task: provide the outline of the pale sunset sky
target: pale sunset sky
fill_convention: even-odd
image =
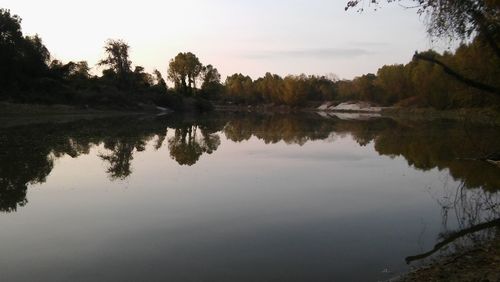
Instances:
[[[28,35],[39,34],[51,52],[52,56],[64,62],[86,60],[92,67],[103,55],[103,44],[109,38],[125,40],[131,47],[130,53],[133,64],[144,66],[148,72],[157,69],[166,74],[168,61],[179,52],[189,51],[195,53],[204,64],[212,64],[219,69],[223,77],[235,73],[249,74],[254,79],[268,72],[282,75],[303,73],[320,75],[334,73],[339,77],[349,79],[368,72],[375,72],[383,64],[405,63],[410,60],[415,50],[434,48],[441,50],[447,46],[437,46],[428,38],[423,21],[413,9],[405,9],[397,4],[382,6],[380,10],[367,9],[362,13],[344,10],[347,0],[201,0],[163,1],[145,0],[140,1],[96,0],[77,1],[63,0],[0,0],[0,7],[9,9],[23,19],[22,24],[23,32]],[[100,69],[94,69],[95,73],[100,73]]]

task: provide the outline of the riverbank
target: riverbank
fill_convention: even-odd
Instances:
[[[385,109],[380,113],[384,116],[402,120],[412,120],[419,121],[423,120],[428,121],[445,119],[450,120],[466,122],[477,123],[500,126],[500,111],[490,108],[472,108],[448,110],[438,110],[431,108],[408,108],[399,107],[395,108],[389,108]]]
[[[225,112],[242,112],[271,113],[286,113],[299,112],[304,111],[305,108],[295,108],[285,105],[264,104],[256,105],[247,105],[241,104],[243,105],[229,104],[214,104],[214,111]]]
[[[391,107],[383,107],[365,102],[350,101],[343,103],[325,102],[315,110],[321,113],[358,113],[371,114],[375,113],[387,117],[391,117],[395,119],[420,120],[430,121],[435,120],[441,120],[445,119],[466,122],[478,123],[496,125],[500,125],[500,109],[496,108],[467,108],[447,110],[439,110],[432,108],[421,108],[397,106]]]
[[[74,106],[64,105],[50,105],[28,104],[21,104],[4,102],[0,102],[0,113],[2,116],[35,115],[85,115],[108,114],[116,114],[125,112],[122,111],[107,109],[106,110],[100,109],[87,108]]]
[[[265,104],[261,105],[227,105],[215,104],[213,110],[220,112],[231,112],[235,113],[239,112],[272,113],[316,113],[330,116],[360,114],[365,115],[387,117],[400,120],[420,121],[445,120],[451,120],[465,122],[476,123],[500,126],[500,110],[489,108],[475,108],[448,110],[438,110],[431,108],[405,108],[407,107],[375,108],[371,107],[368,111],[358,110],[324,110],[320,109],[322,103],[310,103],[302,107],[293,107],[282,105]],[[65,105],[52,105],[20,104],[0,102],[0,118],[9,117],[24,118],[35,117],[42,120],[46,116],[65,116],[74,119],[90,117],[100,117],[137,114],[162,114],[174,112],[170,109],[157,107],[153,105],[148,105],[142,104],[135,109],[111,109],[105,108],[99,109]],[[185,112],[196,111],[200,108],[207,110],[211,107],[203,105],[199,106],[193,99],[184,102]]]
[[[428,266],[420,268],[403,276],[399,281],[409,282],[422,281],[455,281],[459,282],[466,281],[500,281],[500,236],[496,236],[496,238],[492,241],[457,254],[451,255]]]
[[[129,110],[99,109],[86,108],[66,105],[47,105],[25,104],[18,104],[14,103],[0,102],[0,119],[1,127],[13,126],[19,124],[35,124],[51,122],[61,123],[79,120],[104,118],[111,117],[137,115],[156,113],[151,108],[149,111]]]
[[[315,113],[324,116],[350,115],[357,114],[368,116],[376,116],[387,117],[400,120],[422,121],[443,120],[450,120],[464,122],[476,123],[500,126],[500,110],[491,108],[473,108],[446,110],[438,110],[431,108],[390,107],[379,107],[361,103],[362,104],[350,103],[341,104],[317,103],[310,103],[302,107],[292,107],[284,105],[265,104],[259,105],[227,105],[215,104],[215,111],[226,112],[234,112],[277,113],[298,113],[302,112]]]

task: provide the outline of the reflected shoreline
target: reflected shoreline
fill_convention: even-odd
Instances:
[[[54,160],[66,155],[75,158],[89,153],[91,148],[102,145],[106,151],[99,156],[106,165],[110,180],[125,179],[131,175],[134,155],[144,151],[148,142],[155,139],[155,151],[167,145],[170,157],[182,166],[196,165],[202,155],[215,153],[221,144],[221,136],[235,143],[244,142],[254,137],[268,144],[279,143],[303,145],[312,141],[335,142],[335,136],[349,135],[361,146],[367,146],[372,143],[378,154],[392,158],[400,156],[405,158],[409,166],[424,171],[435,169],[448,170],[453,179],[463,181],[466,188],[480,188],[494,193],[500,186],[498,168],[484,161],[472,160],[492,152],[500,152],[500,138],[498,128],[483,126],[468,128],[465,124],[450,122],[403,122],[386,118],[358,120],[344,120],[334,117],[326,118],[311,114],[300,115],[282,114],[241,114],[221,113],[197,116],[139,117],[135,116],[76,121],[65,123],[50,123],[0,128],[0,164],[0,211],[10,212],[27,204],[26,191],[29,184],[43,183],[54,167]],[[173,137],[167,137],[167,132],[173,132]]]

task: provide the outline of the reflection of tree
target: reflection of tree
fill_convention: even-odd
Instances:
[[[111,153],[107,154],[100,154],[100,158],[105,161],[109,162],[109,167],[106,172],[109,174],[111,179],[124,179],[129,176],[132,172],[131,167],[131,162],[133,159],[133,154],[134,148],[133,144],[122,142],[120,141],[116,142],[112,141],[112,142],[104,144],[106,149],[111,150]]]
[[[207,154],[211,154],[217,150],[221,143],[219,135],[214,133],[209,133],[202,129],[201,131],[202,135],[202,137],[201,142],[202,140],[201,146]]]
[[[41,183],[45,181],[46,177],[52,169],[54,164],[53,160],[51,156],[45,155],[41,152],[36,152],[36,148],[28,150],[17,150],[13,148],[1,154],[0,171],[0,211],[9,212],[16,211],[18,206],[24,206],[27,202],[26,197],[27,185],[32,184]],[[21,160],[19,156],[23,156]]]
[[[251,128],[253,127],[248,127],[249,124],[241,121],[229,121],[225,128],[224,127],[224,131],[226,138],[234,142],[240,142],[248,140],[252,137],[252,132]]]
[[[156,141],[154,146],[155,150],[159,150],[162,147],[167,135],[167,130],[166,130],[162,133],[164,134],[160,133],[156,136],[158,136],[158,139]]]
[[[498,168],[478,159],[483,156],[484,152],[500,152],[500,133],[499,128],[476,125],[473,131],[467,130],[459,123],[441,123],[437,122],[431,123],[420,122],[411,124],[402,124],[379,131],[375,141],[375,148],[380,155],[403,156],[411,166],[424,171],[436,168],[440,170],[447,169],[455,180],[464,181],[467,188],[483,188],[493,191],[499,190],[500,180]]]
[[[390,133],[389,129],[390,130],[399,126],[399,124],[393,120],[389,119],[379,119],[375,120],[351,120],[337,121],[335,128],[335,133],[346,133],[350,135],[360,146],[367,146],[371,142],[375,140],[378,141],[379,135],[386,133]]]
[[[465,183],[462,182],[459,186],[451,189],[445,185],[442,195],[435,197],[442,210],[442,222],[444,231],[439,236],[439,241],[431,250],[421,254],[410,256],[405,259],[407,263],[424,259],[440,251],[446,247],[452,245],[454,250],[466,249],[468,246],[482,243],[498,235],[500,224],[500,193],[496,192],[491,192],[481,189],[466,189]],[[458,225],[457,230],[449,230],[449,224],[450,216],[453,216]]]
[[[283,114],[245,114],[215,113],[208,116],[192,117],[187,118],[175,116],[160,119],[152,118],[123,117],[52,124],[16,126],[8,128],[0,128],[0,211],[15,211],[17,207],[26,204],[26,188],[31,184],[44,182],[54,165],[54,160],[63,156],[77,157],[83,154],[88,154],[93,147],[103,145],[106,151],[99,154],[103,161],[107,163],[107,172],[111,179],[124,179],[131,174],[134,154],[143,151],[149,141],[155,138],[152,146],[159,151],[167,138],[167,128],[173,128],[167,141],[171,157],[182,165],[193,165],[200,159],[201,155],[214,153],[221,144],[220,134],[224,134],[227,139],[236,142],[242,142],[253,137],[270,144],[279,142],[302,145],[313,140],[324,140],[331,141],[336,136],[351,136],[359,145],[364,146],[373,142],[378,153],[382,155],[404,157],[411,166],[421,170],[437,169],[449,171],[453,179],[463,182],[465,188],[484,188],[489,191],[497,191],[500,186],[500,178],[498,168],[475,158],[482,157],[486,152],[500,152],[500,132],[496,128],[484,126],[476,126],[466,129],[458,123],[399,122],[388,119],[367,120],[359,121],[354,120],[326,119],[315,115]]]
[[[139,151],[144,150],[147,140],[156,135],[164,137],[166,125],[159,121],[149,120],[139,121],[135,118],[122,118],[87,121],[82,121],[57,124],[27,125],[0,129],[0,211],[9,212],[16,211],[18,207],[23,206],[27,203],[26,194],[28,185],[44,182],[54,167],[54,160],[66,155],[75,158],[83,154],[88,154],[93,146],[103,143],[112,152],[103,156],[103,160],[110,162],[109,174],[111,178],[123,178],[130,174],[130,162],[133,158],[133,149]]]
[[[196,134],[196,127],[193,131],[193,127],[190,126],[186,128],[175,129],[175,136],[168,141],[169,145],[170,154],[172,158],[176,160],[180,165],[188,165],[190,166],[196,163],[203,152],[201,147],[195,138]]]
[[[109,163],[107,173],[112,180],[120,179],[122,180],[128,177],[132,172],[131,163],[134,157],[134,151],[139,152],[145,151],[147,142],[151,140],[154,136],[158,136],[158,139],[155,145],[155,149],[161,149],[162,141],[165,137],[166,129],[162,129],[162,125],[158,123],[159,129],[155,128],[153,130],[145,128],[141,128],[139,124],[137,128],[121,128],[113,135],[103,139],[104,146],[109,152],[100,154],[99,157],[103,160]]]
[[[207,129],[200,128],[197,126],[185,125],[175,129],[175,134],[168,142],[171,157],[181,165],[186,165],[191,166],[195,164],[203,153],[211,154],[216,150],[220,144],[220,137],[214,133],[209,133]],[[202,132],[198,135],[198,129]]]
[[[44,182],[54,165],[54,158],[51,152],[51,146],[40,141],[36,135],[31,135],[32,132],[23,128],[7,132],[0,129],[0,211],[9,212],[16,211],[18,206],[24,206],[27,202],[26,198],[27,186],[33,184]]]
[[[334,130],[334,125],[331,121],[297,115],[285,115],[281,114],[271,115],[245,115],[238,117],[231,118],[224,128],[224,133],[227,138],[235,142],[241,142],[249,139],[254,136],[262,140],[267,144],[273,144],[282,141],[288,144],[297,144],[302,145],[309,141],[316,140],[322,140],[327,139]]]

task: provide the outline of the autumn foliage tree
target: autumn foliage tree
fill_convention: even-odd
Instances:
[[[463,42],[474,39],[476,43],[483,45],[490,50],[491,57],[484,57],[485,61],[490,60],[494,57],[500,58],[500,0],[495,0],[413,0],[405,2],[411,2],[410,6],[417,9],[418,14],[425,16],[428,33],[432,36],[440,38],[444,38],[457,39]],[[414,58],[432,63],[442,68],[444,72],[458,81],[463,84],[473,88],[500,96],[500,89],[494,85],[481,80],[474,79],[454,69],[438,58],[427,54],[420,54],[416,53]],[[346,10],[353,8],[358,8],[358,10],[363,10],[367,2],[377,6],[383,1],[377,0],[372,0],[368,1],[360,0],[347,1]],[[394,2],[401,2],[401,0],[384,0],[389,3]],[[498,64],[496,68],[500,67]]]
[[[190,52],[185,53],[179,53],[175,58],[170,61],[169,66],[168,73],[168,77],[175,85],[176,90],[183,93],[183,94],[190,95],[194,94],[194,89],[196,89],[196,82],[200,75],[203,69],[203,66],[197,56]]]

